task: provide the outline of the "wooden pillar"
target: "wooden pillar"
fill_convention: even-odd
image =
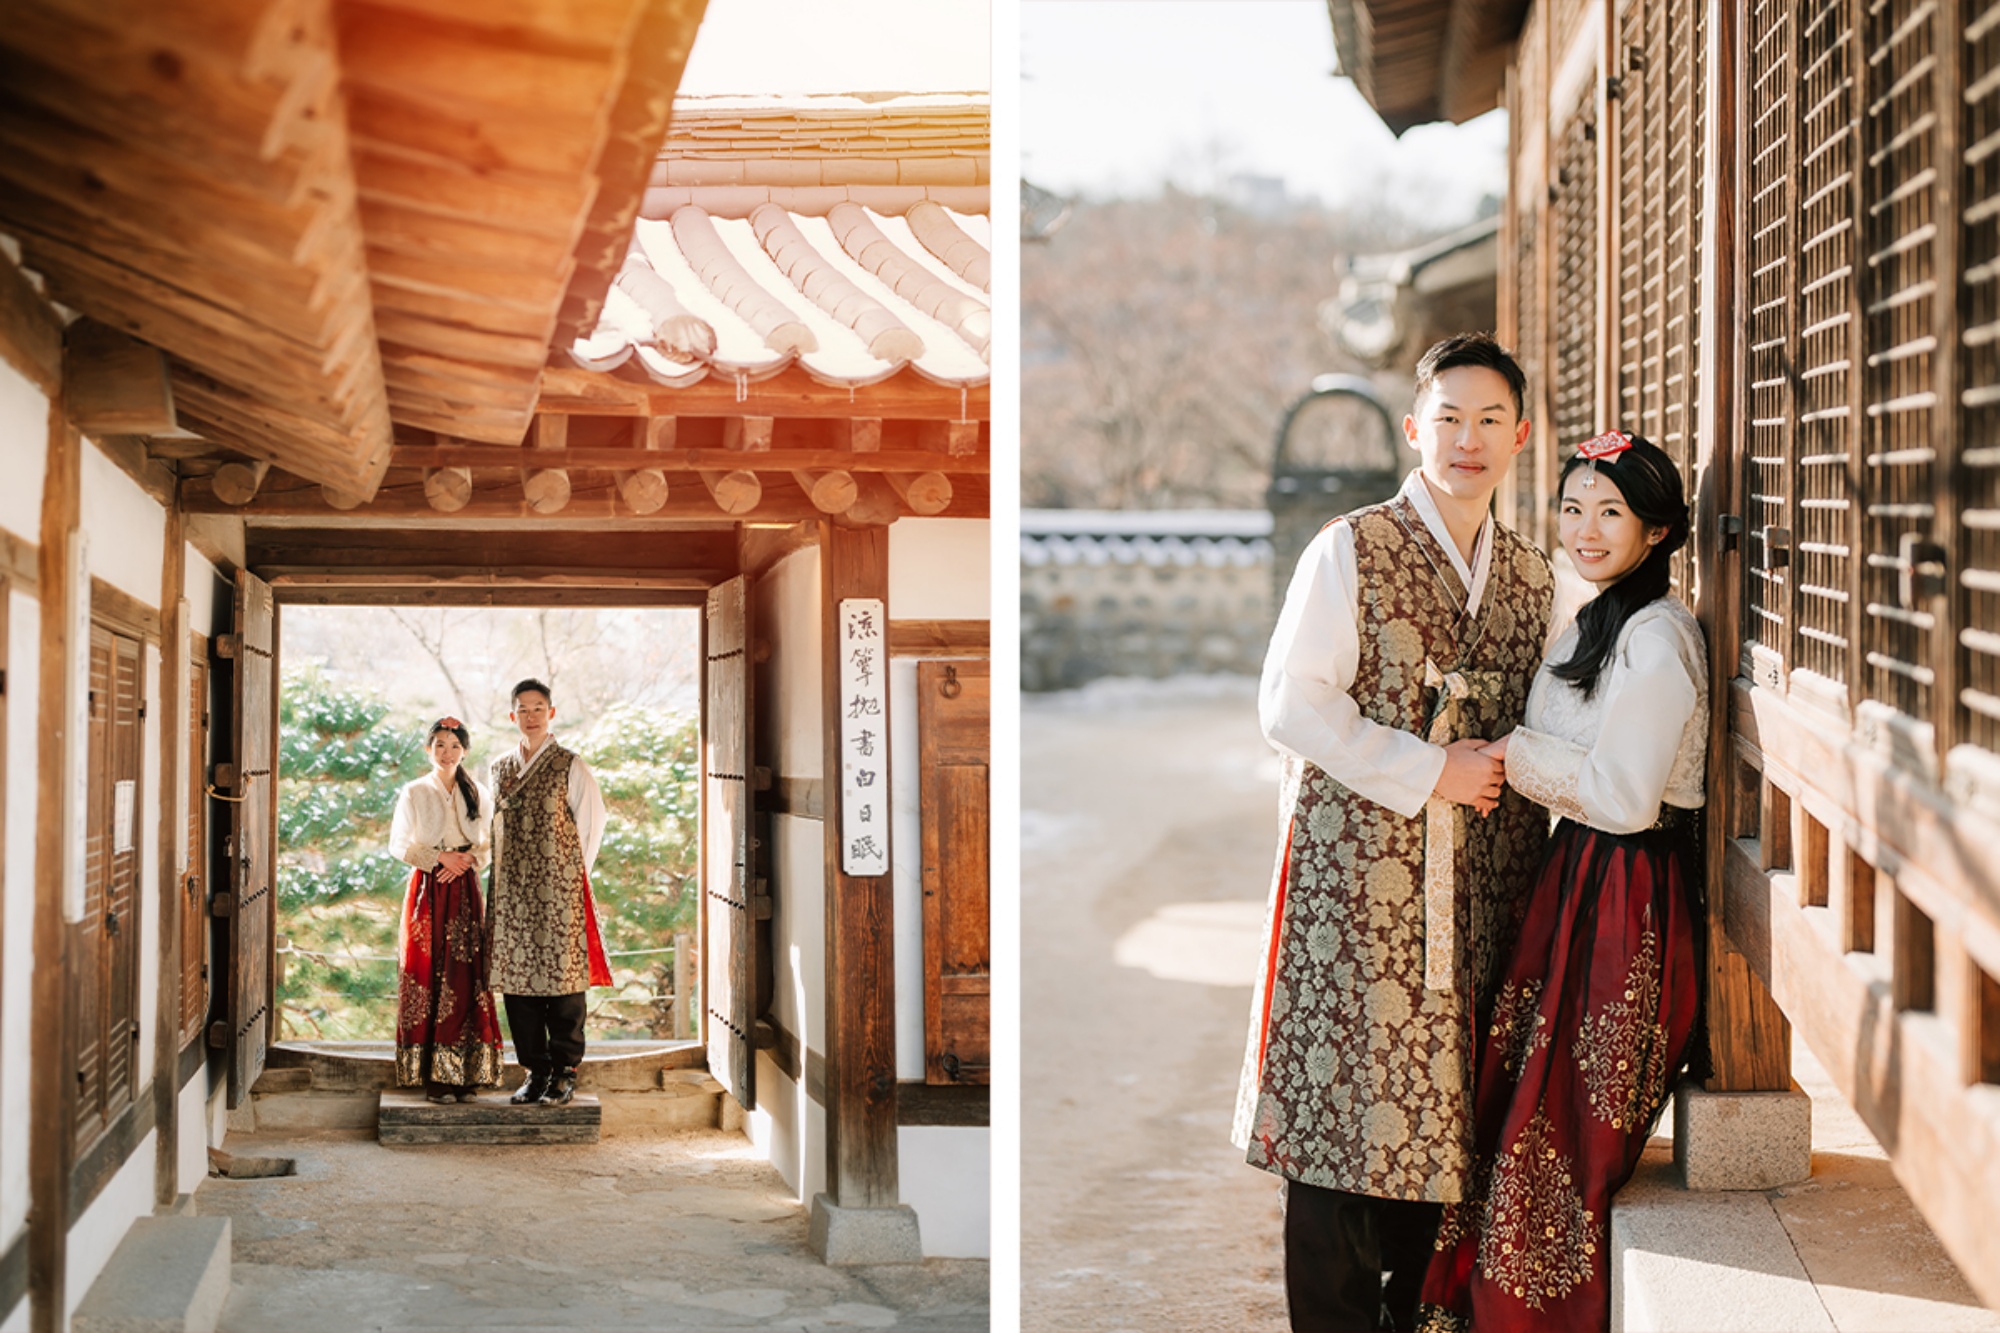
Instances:
[[[890,876],[854,877],[841,872],[842,775],[840,737],[839,602],[847,598],[881,599],[888,617],[888,530],[882,527],[852,528],[823,524],[822,676],[824,705],[826,906],[826,1058],[827,1194],[842,1208],[889,1207],[898,1204],[892,897]]]
[[[30,1326],[34,1333],[59,1333],[65,1325],[66,1240],[70,1224],[69,1183],[74,1152],[69,998],[63,903],[67,797],[65,752],[70,742],[67,707],[69,651],[86,652],[88,645],[67,645],[72,611],[70,538],[80,525],[81,438],[58,408],[52,406],[42,508],[38,578],[40,589],[40,644],[37,751],[39,775],[37,795],[30,1068],[39,1075],[30,1079],[30,1227],[28,1247]]]
[[[1746,309],[1747,276],[1734,263],[1742,202],[1739,197],[1747,140],[1737,125],[1744,73],[1738,54],[1741,28],[1737,7],[1723,0],[1708,0],[1706,147],[1712,188],[1704,220],[1701,304],[1703,382],[1696,448],[1698,532],[1696,611],[1707,632],[1711,689],[1710,749],[1715,771],[1724,772],[1732,755],[1732,681],[1737,675],[1741,640],[1743,539],[1727,540],[1718,522],[1721,514],[1741,514],[1744,426],[1734,398],[1745,377],[1745,349],[1738,343],[1733,311]],[[1765,802],[1764,792],[1736,781],[1713,782],[1706,810],[1707,971],[1705,996],[1713,1069],[1705,1087],[1712,1092],[1790,1090],[1790,1025],[1749,963],[1727,938],[1724,922],[1728,886],[1723,870],[1727,840],[1750,823],[1746,803]],[[1789,811],[1783,821],[1764,820],[1761,838],[1790,840]]]
[[[182,514],[177,503],[166,511],[161,598],[161,673],[157,705],[160,722],[158,897],[158,939],[159,963],[152,1086],[155,1102],[156,1150],[156,1204],[171,1205],[179,1192],[178,1155],[179,1042],[183,975],[181,955],[182,914],[187,908],[178,863],[187,823],[184,807],[174,794],[185,789],[187,765],[183,751],[189,731],[180,714],[187,695],[187,610],[184,592],[185,548]],[[197,800],[196,793],[184,793],[182,800]]]

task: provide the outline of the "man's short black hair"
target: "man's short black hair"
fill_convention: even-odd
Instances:
[[[1515,357],[1488,333],[1469,332],[1452,335],[1433,345],[1419,361],[1415,374],[1415,402],[1420,407],[1425,395],[1434,388],[1439,375],[1449,369],[1466,366],[1475,366],[1494,370],[1506,379],[1513,396],[1517,420],[1525,417],[1526,377]]]
[[[546,702],[553,707],[553,697],[549,686],[538,679],[526,678],[515,684],[510,692],[510,710],[523,692],[536,692],[542,694]]]

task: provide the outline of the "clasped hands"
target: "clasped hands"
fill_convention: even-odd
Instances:
[[[1469,806],[1483,817],[1490,814],[1497,808],[1505,778],[1504,760],[1509,738],[1503,736],[1497,740],[1488,741],[1482,738],[1468,738],[1447,744],[1445,766],[1434,788],[1434,794],[1448,801]]]
[[[474,864],[473,857],[468,853],[456,851],[445,851],[440,853],[437,871],[440,880],[452,880],[470,871]]]

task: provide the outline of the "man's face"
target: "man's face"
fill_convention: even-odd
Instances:
[[[515,698],[510,718],[530,744],[537,743],[547,732],[555,711],[547,697],[535,691],[525,691]]]
[[[1531,423],[1519,419],[1506,377],[1484,366],[1458,366],[1439,373],[1414,415],[1404,418],[1405,439],[1421,454],[1423,474],[1435,490],[1458,500],[1483,506],[1498,486],[1512,458],[1526,445]]]

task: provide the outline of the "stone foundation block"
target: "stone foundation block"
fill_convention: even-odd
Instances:
[[[72,1333],[213,1333],[230,1289],[231,1223],[227,1217],[142,1217],[133,1224],[69,1321]]]
[[[1723,1093],[1707,1092],[1686,1081],[1677,1089],[1674,1110],[1675,1159],[1681,1166],[1686,1188],[1693,1191],[1765,1190],[1805,1180],[1811,1176],[1811,1101],[1807,1094],[1796,1087],[1787,1092]]]
[[[843,1266],[921,1262],[922,1256],[916,1211],[905,1204],[883,1207],[841,1207],[823,1193],[814,1196],[810,1222],[810,1246],[828,1265]]]

